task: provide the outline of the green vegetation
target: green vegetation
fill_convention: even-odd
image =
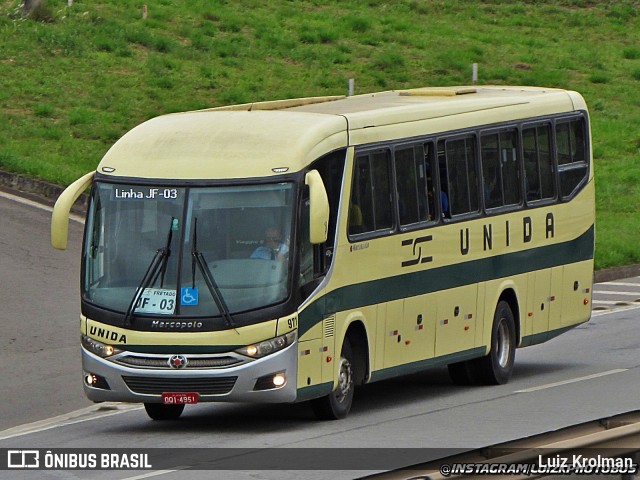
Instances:
[[[590,105],[597,176],[598,213],[596,265],[600,268],[640,261],[637,236],[640,201],[640,12],[638,1],[548,0],[494,0],[461,2],[404,0],[390,1],[272,0],[266,3],[253,0],[148,0],[148,19],[142,18],[144,0],[75,1],[69,7],[66,0],[46,0],[27,18],[23,18],[19,0],[0,0],[0,69],[3,87],[0,91],[0,169],[23,173],[65,185],[94,167],[112,143],[132,127],[153,116],[169,112],[261,100],[346,93],[348,78],[355,78],[356,93],[432,85],[470,84],[472,62],[479,63],[479,83],[541,85],[579,90]]]

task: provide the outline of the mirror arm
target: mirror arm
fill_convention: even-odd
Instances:
[[[54,248],[63,250],[67,249],[68,237],[69,214],[72,206],[79,197],[90,185],[95,175],[95,170],[86,174],[74,182],[65,189],[56,201],[51,218],[51,243]]]

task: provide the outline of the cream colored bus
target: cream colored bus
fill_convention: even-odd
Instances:
[[[52,219],[52,245],[65,249],[69,208],[82,191],[91,186],[82,256],[81,291],[81,336],[85,394],[93,401],[142,402],[153,419],[178,418],[187,404],[202,402],[310,402],[320,418],[343,418],[350,411],[355,386],[447,364],[454,383],[503,384],[511,378],[516,348],[541,343],[589,320],[594,254],[594,190],[588,110],[582,97],[576,92],[545,88],[477,86],[389,91],[349,97],[326,97],[256,103],[166,115],[148,121],[128,132],[108,151],[96,169],[69,186],[57,202]]]

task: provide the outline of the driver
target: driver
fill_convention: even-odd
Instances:
[[[265,234],[264,244],[256,248],[249,258],[258,259],[285,261],[289,250],[288,246],[282,242],[282,235],[280,231],[277,227],[270,227],[266,229]]]

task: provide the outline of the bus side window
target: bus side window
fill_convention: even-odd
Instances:
[[[563,199],[569,197],[574,194],[588,175],[588,165],[586,139],[586,131],[584,118],[556,124],[556,140],[557,148],[558,168],[560,179],[560,189]]]
[[[355,161],[355,166],[349,210],[348,229],[349,235],[359,234],[368,230],[368,224],[372,219],[372,215],[369,209],[371,204],[370,179],[368,156],[358,156]]]
[[[440,210],[442,218],[450,218],[450,210],[448,182],[445,148],[445,142],[442,140],[438,142],[437,154],[438,162],[438,171],[440,191]]]
[[[492,208],[517,205],[521,203],[520,170],[517,151],[517,133],[515,129],[511,129],[483,135],[481,139],[481,146],[482,180],[485,204],[485,208]]]
[[[433,219],[433,196],[428,194],[428,183],[432,183],[425,160],[423,145],[397,149],[394,154],[396,175],[396,190],[398,197],[398,201],[400,224],[404,226],[426,221]]]
[[[473,135],[445,141],[445,160],[446,176],[448,181],[447,190],[450,215],[458,215],[473,212],[477,212],[479,208],[478,193],[479,176],[477,170],[475,139]]]
[[[355,235],[362,233],[389,229],[393,226],[392,197],[390,174],[390,156],[388,150],[384,150],[360,155],[356,157],[349,211],[348,230],[348,235]]]
[[[499,146],[499,139],[498,134],[491,134],[481,136],[481,156],[483,179],[483,186],[485,207],[489,209],[501,206],[503,205],[503,194],[499,177],[500,175]]]
[[[500,133],[500,161],[501,173],[500,177],[502,184],[501,186],[505,205],[517,205],[521,203],[522,196],[521,193],[521,170],[518,151],[518,137],[516,129],[510,129]]]
[[[330,153],[322,157],[313,163],[310,168],[318,171],[323,181],[328,198],[330,211],[327,237],[327,241],[323,244],[314,246],[314,275],[320,275],[327,272],[332,262],[338,213],[338,207],[340,200],[346,154],[346,149],[341,149]]]
[[[428,213],[428,220],[436,220],[436,208],[437,202],[435,201],[437,189],[436,188],[436,183],[434,179],[434,172],[433,170],[437,168],[437,162],[434,153],[434,143],[429,143],[424,146],[424,167],[426,178],[426,191],[428,202],[427,201]]]
[[[527,202],[545,199],[550,199],[555,197],[553,157],[551,154],[551,143],[550,124],[526,127],[522,130],[522,139],[524,159],[525,179],[525,190]]]

